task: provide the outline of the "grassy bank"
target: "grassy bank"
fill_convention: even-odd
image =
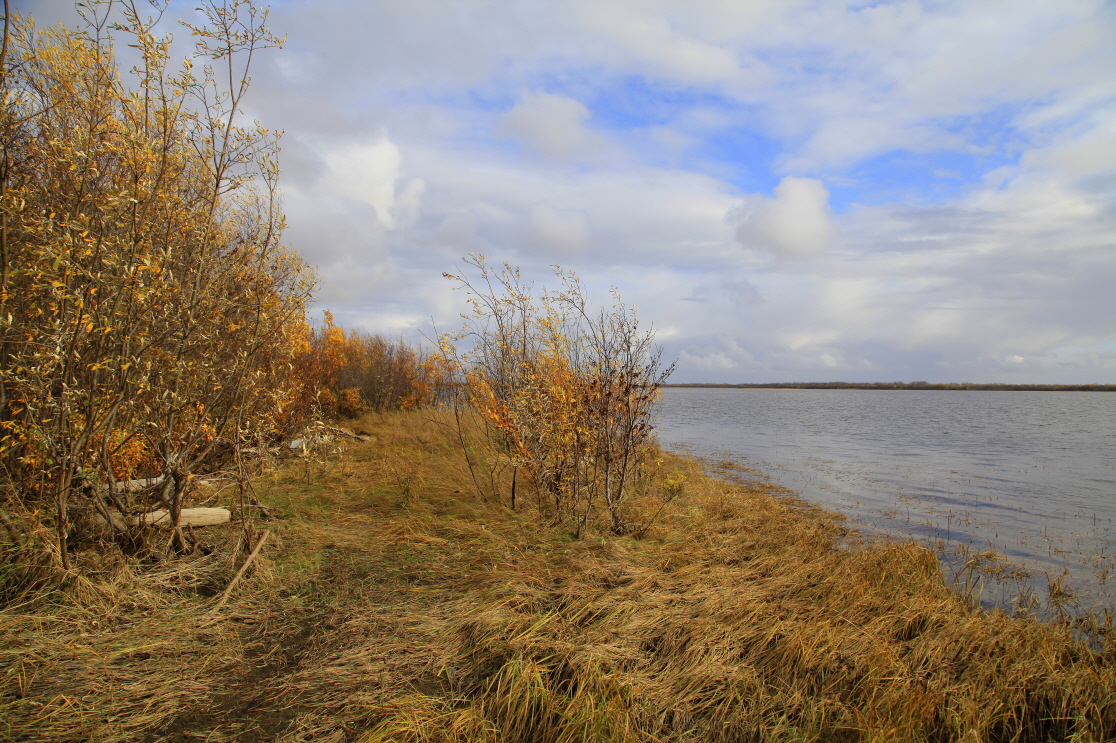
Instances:
[[[797,504],[765,486],[743,486],[705,477],[698,463],[664,453],[650,456],[625,515],[643,536],[614,537],[602,528],[574,541],[567,526],[542,524],[532,510],[515,511],[478,499],[454,434],[426,412],[368,416],[357,424],[372,437],[307,460],[292,459],[259,476],[254,486],[274,517],[255,526],[270,533],[260,556],[218,609],[224,590],[258,537],[237,524],[207,530],[197,554],[176,560],[78,555],[100,563],[94,578],[0,613],[0,740],[71,741],[661,741],[1108,740],[1116,738],[1116,644],[1095,653],[1062,628],[997,613],[975,613],[942,582],[934,555],[910,544],[848,547],[839,519]]]

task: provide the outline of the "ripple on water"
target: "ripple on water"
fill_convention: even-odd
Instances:
[[[1116,610],[1116,596],[1108,577],[1116,568],[1116,392],[1009,392],[973,391],[710,389],[667,388],[657,418],[660,440],[667,447],[682,447],[701,457],[736,459],[813,502],[856,519],[861,530],[924,540],[953,555],[955,569],[974,554],[993,550],[1032,576],[1013,589],[1044,595],[1050,580],[1074,591],[1082,604]],[[1016,601],[1005,593],[1000,604]]]

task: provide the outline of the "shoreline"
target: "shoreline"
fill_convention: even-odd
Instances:
[[[1039,384],[1002,384],[901,382],[889,383],[809,382],[795,382],[791,383],[666,383],[659,386],[667,388],[728,389],[848,389],[871,390],[921,390],[958,391],[1047,391],[1070,392],[1080,391],[1091,392],[1116,392],[1116,384],[1047,385]]]
[[[791,393],[750,393],[666,391],[656,422],[660,436],[685,451],[713,462],[729,459],[756,469],[755,473],[798,492],[800,496],[849,518],[848,524],[885,538],[911,539],[943,554],[948,581],[976,555],[996,555],[988,575],[986,601],[1016,610],[1032,606],[1044,617],[1049,586],[1072,597],[1064,608],[1078,614],[1116,612],[1116,593],[1109,577],[1116,569],[1112,530],[1116,515],[1105,485],[1112,477],[1107,452],[1112,442],[1104,436],[1112,399],[1101,395],[996,396],[879,395]]]
[[[1041,739],[1105,740],[1116,737],[1116,641],[1098,652],[1073,637],[1071,628],[976,609],[946,585],[930,550],[905,544],[843,545],[848,532],[837,514],[784,503],[777,487],[714,479],[696,458],[652,450],[624,516],[643,533],[617,537],[599,522],[580,541],[521,502],[519,511],[476,496],[458,445],[435,411],[369,415],[353,426],[371,439],[280,463],[256,476],[254,487],[276,516],[246,537],[243,522],[207,528],[203,541],[210,552],[147,565],[125,556],[103,565],[102,578],[34,607],[0,613],[1,658],[20,671],[0,678],[0,740],[209,741],[317,740],[344,741],[707,741]],[[217,604],[265,527],[272,535],[224,605]]]

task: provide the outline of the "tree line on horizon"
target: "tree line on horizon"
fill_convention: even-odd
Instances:
[[[787,382],[765,383],[680,383],[663,384],[664,387],[683,388],[796,389],[846,389],[885,390],[974,390],[997,391],[1116,391],[1116,384],[1018,384],[996,383],[931,383],[923,381],[880,383],[838,382]]]

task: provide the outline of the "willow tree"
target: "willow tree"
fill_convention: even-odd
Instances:
[[[86,28],[37,30],[18,14],[5,18],[4,57],[0,67],[0,307],[0,469],[4,519],[16,542],[51,529],[54,560],[69,570],[73,513],[99,512],[119,538],[140,538],[113,512],[134,513],[161,501],[177,522],[190,476],[273,429],[272,413],[300,335],[313,277],[299,256],[280,244],[283,222],[277,189],[277,136],[255,123],[242,124],[240,112],[255,54],[281,42],[266,28],[267,13],[248,0],[201,4],[206,24],[187,27],[198,42],[192,55],[175,71],[170,70],[171,36],[155,34],[167,0],[143,6],[134,1],[83,4]],[[127,79],[120,75],[114,45],[120,38],[139,51],[140,60]],[[135,494],[118,481],[146,476],[159,484],[151,492]]]
[[[643,450],[651,438],[654,407],[659,387],[673,370],[673,365],[663,365],[652,329],[641,328],[634,309],[625,304],[613,288],[612,305],[594,310],[575,274],[555,267],[558,289],[538,292],[511,266],[493,270],[480,255],[465,260],[474,276],[445,274],[467,292],[470,308],[461,331],[441,338],[447,357],[455,360],[468,402],[499,435],[508,463],[521,473],[539,496],[539,510],[572,522],[578,535],[597,512],[606,511],[613,532],[628,531],[621,507]]]

